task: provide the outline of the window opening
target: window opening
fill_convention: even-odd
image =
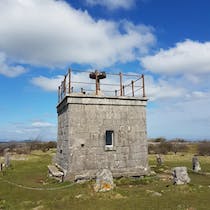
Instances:
[[[107,147],[108,146],[113,146],[113,138],[114,134],[113,136],[114,132],[115,131],[109,130],[107,130],[106,133],[106,143],[105,141]]]

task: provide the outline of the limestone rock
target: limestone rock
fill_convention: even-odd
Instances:
[[[156,172],[154,171],[150,171],[150,174],[148,175],[152,176],[156,175]]]
[[[199,172],[201,169],[199,161],[197,156],[195,154],[192,159],[192,163],[193,171],[195,172]]]
[[[54,165],[48,165],[48,169],[50,174],[52,174],[52,176],[61,177],[64,175],[62,171],[61,171]]]
[[[96,182],[94,186],[94,190],[97,192],[103,192],[111,190],[114,188],[113,177],[111,171],[107,169],[103,169],[103,170],[98,172],[96,175]]]
[[[199,172],[201,170],[200,163],[198,162],[196,162],[194,170],[194,172]]]
[[[160,166],[163,164],[163,159],[160,154],[157,154],[156,157],[157,165]]]
[[[78,199],[81,198],[82,198],[83,195],[81,194],[79,194],[74,197]]]
[[[49,176],[60,181],[61,182],[65,181],[64,180],[64,173],[63,172],[59,170],[59,168],[54,165],[48,165],[48,168]]]
[[[156,192],[154,192],[153,191],[152,196],[158,196],[158,197],[162,196],[162,193]]]
[[[5,159],[5,167],[9,167],[10,165],[10,158],[9,153],[5,153],[4,157]]]
[[[82,173],[75,176],[74,180],[78,183],[84,183],[86,181],[90,180],[94,177],[92,173],[90,171],[86,171]]]
[[[0,171],[4,170],[3,169],[3,163],[0,163]]]
[[[124,199],[128,197],[121,195],[123,194],[118,193],[116,194],[114,194],[112,198],[112,199],[116,199],[116,200],[120,199]]]
[[[162,196],[162,193],[156,192],[152,190],[146,190],[146,194],[147,193],[153,196],[158,196],[158,197]]]
[[[187,168],[185,167],[177,167],[173,168],[173,180],[174,184],[180,185],[182,184],[186,184],[190,182],[190,179],[187,172]]]

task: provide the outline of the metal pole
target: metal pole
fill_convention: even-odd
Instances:
[[[59,85],[58,90],[58,104],[60,101],[60,89],[61,89]]]
[[[124,95],[123,94],[123,92],[122,87],[123,89],[122,84],[122,73],[121,72],[119,73],[120,79],[120,96]]]
[[[96,95],[98,95],[98,91],[99,87],[97,86],[99,86],[98,81],[99,83],[98,78],[98,71],[96,69],[95,73],[96,85]]]
[[[66,96],[66,74],[64,77],[64,96]]]
[[[125,86],[123,84],[123,96],[125,96]]]
[[[145,84],[144,79],[144,75],[142,73],[142,83],[143,93],[143,97],[146,97],[145,90]]]
[[[133,80],[131,81],[132,87],[132,95],[134,98],[134,81]]]
[[[71,78],[72,74],[71,76],[72,72],[72,71],[69,67],[69,95],[71,92]]]

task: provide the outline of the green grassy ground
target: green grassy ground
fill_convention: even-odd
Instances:
[[[136,209],[143,210],[205,210],[210,209],[210,176],[196,174],[191,172],[189,175],[192,181],[189,185],[179,186],[173,186],[170,177],[170,169],[175,166],[184,166],[191,167],[191,161],[192,155],[188,154],[164,155],[164,166],[160,168],[156,166],[154,154],[150,156],[149,160],[152,170],[158,172],[155,176],[138,179],[124,178],[115,180],[116,187],[113,191],[104,193],[95,193],[93,190],[93,182],[89,182],[84,184],[72,184],[68,182],[60,184],[52,180],[47,177],[47,165],[51,162],[52,152],[45,153],[38,151],[31,154],[27,160],[13,160],[11,168],[0,174],[0,209],[22,210],[26,209],[43,210],[53,209],[90,210],[134,210]],[[206,172],[210,172],[210,157],[199,157],[202,169]],[[47,190],[35,190],[22,188],[21,185],[28,187],[44,188]],[[48,190],[51,188],[61,187],[64,186],[68,188],[53,190]],[[5,182],[6,180],[20,185],[18,186],[12,185],[11,183]]]

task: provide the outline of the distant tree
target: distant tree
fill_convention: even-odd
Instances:
[[[162,154],[166,154],[171,151],[172,151],[172,144],[169,142],[161,142],[159,145],[159,153]]]
[[[154,154],[158,152],[156,152],[157,148],[156,150],[157,146],[158,145],[149,144],[148,147],[148,153],[150,154]]]
[[[173,142],[178,142],[182,143],[187,142],[187,140],[180,138],[176,138],[170,141]]]
[[[198,149],[198,154],[201,155],[210,155],[210,142],[204,141],[198,144],[198,148],[197,151]]]
[[[158,144],[149,144],[148,149],[148,153],[151,154],[166,154],[172,150],[172,147],[170,142],[161,142]]]
[[[155,138],[154,141],[155,142],[166,142],[166,139],[163,137],[157,137],[159,138]]]
[[[41,150],[43,146],[43,142],[36,140],[35,140],[28,142],[31,152],[33,150]]]
[[[46,143],[48,148],[51,149],[52,148],[56,148],[57,146],[57,142],[55,141],[50,141]]]
[[[158,144],[149,144],[148,147],[148,153],[151,154],[167,154],[169,152],[174,152],[176,154],[178,152],[186,152],[188,150],[188,146],[185,144],[179,143],[169,142],[165,141],[167,142],[161,142]]]
[[[3,146],[0,146],[0,156],[3,156],[4,148]]]
[[[178,152],[187,152],[189,148],[188,147],[187,145],[179,142],[177,142],[173,143],[175,142],[171,143],[172,144],[171,151],[175,153],[176,154]]]

